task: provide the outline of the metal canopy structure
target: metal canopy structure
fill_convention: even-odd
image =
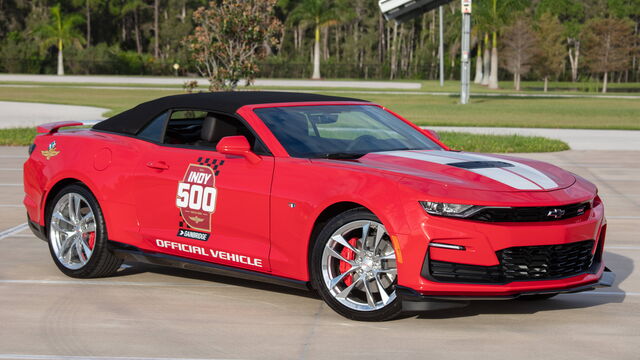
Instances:
[[[407,21],[419,16],[424,13],[432,10],[438,7],[453,1],[454,0],[379,0],[379,6],[384,16],[388,20],[394,20],[400,23]]]
[[[384,16],[387,20],[394,20],[399,23],[406,22],[440,6],[440,37],[439,53],[440,61],[440,82],[443,87],[443,42],[442,5],[452,2],[454,0],[379,0],[379,6]],[[461,0],[462,24],[461,59],[461,85],[460,104],[467,104],[469,99],[470,67],[470,36],[471,10],[472,0]]]

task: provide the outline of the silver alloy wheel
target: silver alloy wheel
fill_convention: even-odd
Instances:
[[[346,224],[334,232],[324,248],[322,256],[322,274],[325,285],[331,294],[337,301],[351,309],[361,311],[372,311],[381,309],[391,303],[396,297],[395,285],[397,276],[396,257],[390,238],[384,226],[376,221],[358,220]]]
[[[68,193],[61,197],[55,205],[51,214],[50,221],[50,239],[53,250],[59,262],[67,268],[73,270],[79,269],[86,265],[92,255],[95,242],[96,223],[94,214],[88,202],[84,197],[77,193]]]

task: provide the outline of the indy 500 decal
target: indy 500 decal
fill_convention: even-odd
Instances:
[[[207,232],[211,232],[211,215],[215,212],[217,196],[217,190],[215,186],[215,177],[214,172],[210,167],[201,165],[190,164],[187,169],[183,179],[178,185],[176,204],[180,211],[181,216],[186,224],[190,228]]]

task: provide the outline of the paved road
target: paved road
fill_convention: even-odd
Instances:
[[[102,114],[109,109],[93,107],[35,103],[19,102],[12,102],[0,101],[0,128],[23,127],[35,126],[44,123],[58,121],[77,121],[98,120],[103,119]]]
[[[0,148],[0,359],[79,359],[71,356],[103,360],[126,357],[138,360],[150,358],[201,359],[380,359],[506,359],[510,360],[569,359],[638,359],[640,352],[640,273],[635,264],[640,258],[637,230],[640,226],[640,152],[575,151],[522,155],[552,162],[596,182],[606,204],[609,222],[606,261],[617,274],[615,287],[587,293],[559,296],[551,300],[535,302],[505,301],[479,301],[466,308],[422,315],[384,323],[362,323],[349,321],[337,315],[313,295],[270,285],[181,271],[138,266],[122,269],[119,276],[88,281],[66,278],[52,263],[46,245],[24,229],[16,228],[13,234],[3,231],[24,223],[24,210],[21,204],[21,164],[26,156],[26,147]]]
[[[204,78],[180,77],[117,76],[79,75],[67,75],[63,76],[47,75],[0,74],[0,82],[31,82],[54,83],[76,83],[80,84],[87,83],[114,84],[172,85],[183,85],[185,81],[197,80],[201,87],[207,88],[208,80]],[[255,79],[254,85],[259,86],[298,87],[329,88],[363,88],[386,89],[402,89],[413,90],[422,88],[420,83],[379,81],[346,81],[324,80]]]
[[[569,144],[570,148],[576,150],[625,150],[640,151],[640,131],[624,130],[596,130],[572,129],[521,128],[472,127],[427,127],[437,131],[447,131],[468,132],[480,134],[488,134],[507,135],[516,134],[526,136],[539,136],[561,140]]]
[[[0,87],[10,87],[14,86],[29,87],[42,85],[29,85],[28,83],[74,84],[79,86],[97,89],[130,89],[151,91],[158,90],[175,90],[175,87],[171,88],[157,87],[161,85],[182,85],[187,81],[197,80],[201,89],[206,89],[208,82],[206,78],[180,77],[117,76],[113,75],[106,76],[92,75],[68,75],[62,76],[48,75],[0,74],[0,82],[18,82],[27,83],[19,85],[0,84]],[[332,93],[363,94],[433,95],[454,97],[459,96],[459,92],[428,91],[422,90],[421,83],[381,81],[360,81],[350,80],[344,81],[328,80],[288,79],[256,79],[254,85],[260,87],[268,87],[297,88],[290,91],[315,91],[313,90],[300,90],[299,88],[321,89],[325,88],[347,88],[351,90],[331,90]],[[640,99],[640,95],[596,94],[531,93],[477,92],[473,92],[471,97],[502,97],[525,98],[598,98],[621,99]],[[136,84],[134,88],[118,86],[123,84]],[[152,87],[144,87],[144,85],[155,85]],[[85,85],[87,84],[103,84],[101,85]]]

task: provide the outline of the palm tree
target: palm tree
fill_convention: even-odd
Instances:
[[[490,69],[485,68],[484,76],[487,77],[487,70],[489,70],[488,79],[488,86],[492,89],[498,89],[498,33],[507,22],[507,17],[515,13],[526,5],[526,1],[520,0],[483,0],[476,3],[476,22],[482,31],[486,32],[485,41],[485,63],[487,63],[487,58],[489,46],[489,38],[488,33],[491,33],[491,44]],[[486,80],[481,83],[485,84]]]
[[[84,22],[82,16],[78,14],[63,15],[59,4],[54,6],[50,9],[51,17],[49,23],[43,25],[39,27],[37,32],[41,38],[41,46],[48,48],[52,46],[56,47],[58,51],[57,75],[64,75],[63,56],[63,49],[65,45],[70,44],[80,47],[84,41],[83,36],[76,27]]]
[[[120,14],[125,15],[131,13],[133,14],[134,28],[134,34],[136,45],[136,50],[138,54],[142,54],[143,50],[142,45],[142,36],[140,26],[139,11],[143,9],[150,7],[142,0],[125,0],[124,4],[120,7]]]
[[[302,23],[302,25],[313,25],[315,37],[314,40],[313,67],[313,72],[312,79],[321,79],[320,68],[320,39],[321,29],[338,23],[338,17],[335,5],[332,1],[324,0],[302,0],[300,4],[292,11],[290,17],[292,21]]]

